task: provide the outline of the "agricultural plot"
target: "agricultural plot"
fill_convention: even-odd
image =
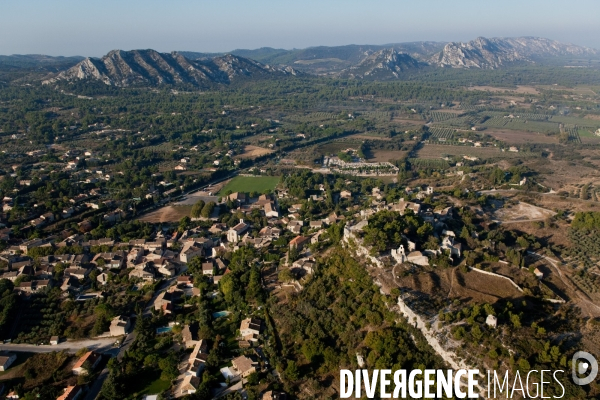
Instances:
[[[266,191],[273,191],[279,182],[281,177],[275,176],[259,176],[255,177],[247,176],[237,176],[230,181],[219,191],[219,195],[223,195],[228,192],[247,192],[245,193],[255,192],[262,193]]]
[[[570,229],[567,233],[572,245],[567,247],[565,254],[573,260],[577,264],[583,266],[584,269],[592,268],[596,266],[596,261],[600,259],[600,232],[592,232],[587,234],[581,230]]]
[[[376,162],[386,162],[392,160],[399,160],[405,158],[408,153],[407,151],[395,150],[374,150],[368,160]]]
[[[600,136],[599,136],[594,133],[595,131],[590,130],[589,128],[583,127],[578,127],[578,133],[581,138],[595,138],[600,139]]]
[[[539,121],[535,121],[527,120],[519,118],[512,118],[514,119],[507,118],[505,124],[501,127],[508,129],[535,132],[550,133],[554,133],[558,134],[560,132],[558,123]],[[495,127],[496,119],[492,118],[484,123],[483,126],[488,126]]]
[[[250,158],[250,159],[273,153],[273,150],[268,149],[252,145],[248,145],[244,146],[244,152],[233,157],[237,159],[237,158],[244,159]]]
[[[461,114],[452,113],[448,112],[432,111],[429,114],[432,121],[435,122],[440,122],[455,118],[462,116],[462,112]]]
[[[436,126],[443,127],[448,127],[452,128],[454,127],[458,127],[462,128],[469,127],[476,124],[480,121],[481,117],[479,116],[468,115],[464,115],[464,116],[448,119],[437,124]]]
[[[287,115],[286,119],[291,121],[303,123],[314,122],[321,122],[331,120],[335,120],[340,116],[334,113],[322,112],[316,112],[314,113],[310,113],[302,115],[297,114],[288,116]]]
[[[553,116],[550,120],[559,123],[568,124],[582,126],[586,126],[592,128],[598,129],[600,126],[600,121],[595,121],[588,119],[569,116]]]
[[[491,136],[508,144],[542,143],[546,143],[550,144],[554,143],[558,143],[558,136],[554,135],[548,135],[535,132],[519,131],[507,129],[489,128],[485,132]]]
[[[409,163],[419,169],[445,169],[450,167],[449,163],[445,160],[438,158],[437,159],[417,158],[411,158],[407,161],[411,162]]]
[[[344,140],[342,141],[334,141],[320,145],[316,149],[315,154],[326,155],[336,155],[341,151],[345,150],[349,148],[358,149],[362,142]],[[304,152],[303,150],[300,151]]]
[[[526,158],[530,156],[530,154],[521,152],[517,153],[509,152],[502,152],[498,147],[482,147],[460,146],[437,144],[427,144],[417,151],[417,156],[421,159],[439,159],[443,156],[451,156],[464,157],[462,156],[476,157],[480,159],[506,158]]]
[[[518,113],[512,116],[516,117],[514,119],[526,120],[531,121],[546,121],[551,120],[552,116],[544,114],[528,113]],[[504,116],[509,117],[507,116],[511,114],[501,113],[503,114],[499,116]],[[492,113],[496,115],[500,113]]]
[[[569,135],[569,141],[575,143],[580,143],[582,142],[579,136],[579,129],[575,126],[565,126],[564,129]]]
[[[446,128],[434,127],[430,127],[429,131],[431,135],[430,138],[438,140],[442,139],[442,141],[448,140],[452,140],[453,138],[454,133],[454,129]]]
[[[393,115],[389,112],[381,111],[369,111],[365,112],[361,112],[359,113],[363,118],[379,122],[388,122],[391,120],[392,116]]]

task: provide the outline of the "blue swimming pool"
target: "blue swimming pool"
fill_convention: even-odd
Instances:
[[[224,317],[230,314],[230,312],[226,311],[220,311],[212,314],[213,318],[217,318]]]
[[[166,327],[161,327],[156,329],[156,333],[159,334],[161,334],[169,332],[172,330],[172,327],[168,326]]]

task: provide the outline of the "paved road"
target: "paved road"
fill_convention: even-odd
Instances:
[[[106,366],[100,373],[96,379],[90,387],[84,399],[85,400],[95,400],[98,396],[100,392],[104,382],[109,375],[109,371]],[[124,339],[120,348],[114,348],[104,353],[105,355],[109,355],[112,357],[116,356],[118,360],[121,360],[123,356],[135,338],[135,334],[130,332]]]
[[[115,338],[109,338],[88,339],[77,341],[70,341],[62,342],[57,345],[40,345],[38,346],[30,344],[0,344],[0,350],[4,350],[20,352],[41,353],[48,353],[54,351],[60,351],[65,350],[70,353],[74,354],[80,349],[84,347],[102,353],[112,350]]]

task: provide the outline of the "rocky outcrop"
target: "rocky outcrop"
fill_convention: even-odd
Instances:
[[[385,49],[367,55],[358,65],[348,68],[340,73],[340,77],[353,78],[390,79],[397,78],[404,72],[421,68],[427,66],[427,64],[419,61],[408,54],[398,52],[394,49]]]
[[[113,50],[100,59],[87,58],[71,68],[45,80],[44,84],[60,81],[89,80],[101,81],[106,84],[121,87],[136,85],[189,84],[200,86],[212,83],[220,83],[227,84],[240,77],[260,77],[295,75],[297,71],[288,67],[281,68],[264,65],[252,60],[231,55],[226,55],[204,60],[191,60],[176,52],[168,53],[162,53],[152,50],[135,50],[131,51]]]
[[[574,56],[597,55],[598,51],[583,47],[561,43],[549,39],[528,37],[510,38],[495,38],[489,39],[480,37],[467,43],[459,42],[448,43],[441,52],[435,55],[429,60],[431,64],[441,67],[493,69],[516,63],[532,63],[544,58],[564,56]]]

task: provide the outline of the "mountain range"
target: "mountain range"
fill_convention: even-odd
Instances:
[[[45,83],[91,79],[113,86],[124,87],[133,85],[190,84],[197,86],[216,84],[228,84],[239,80],[297,75],[317,75],[356,79],[371,79],[378,80],[397,79],[409,72],[439,68],[497,69],[516,65],[551,62],[568,58],[597,58],[600,54],[597,50],[537,37],[501,38],[480,38],[467,42],[416,42],[382,45],[355,45],[287,50],[268,48],[252,50],[235,50],[228,54],[212,53],[199,53],[184,51],[162,53],[152,50],[113,50],[101,58],[54,58],[46,56],[0,56],[0,65],[24,61],[28,65],[37,62],[41,65],[51,66],[60,72],[52,73],[44,78]]]

